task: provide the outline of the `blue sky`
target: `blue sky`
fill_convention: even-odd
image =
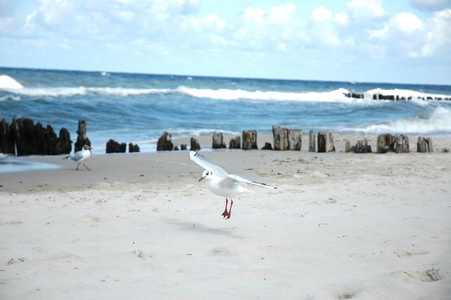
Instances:
[[[289,1],[275,0],[230,0],[226,1],[208,0],[50,0],[29,1],[23,0],[0,0],[0,66],[57,69],[218,76],[371,82],[451,84],[451,0],[408,0],[404,1],[360,0]]]

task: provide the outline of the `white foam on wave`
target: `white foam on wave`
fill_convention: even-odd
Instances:
[[[23,87],[21,84],[14,79],[7,75],[0,75],[0,88],[5,89],[22,89]]]
[[[144,89],[122,88],[98,87],[62,87],[58,88],[24,88],[20,90],[9,91],[16,95],[26,96],[33,97],[65,97],[84,96],[90,93],[94,94],[98,94],[116,97],[124,97],[160,93],[164,93],[168,91],[165,89]]]
[[[422,101],[428,97],[435,99],[438,98],[450,98],[451,96],[429,94],[408,90],[389,90],[375,89],[363,93],[364,98],[352,98],[344,96],[350,92],[343,88],[330,91],[320,92],[292,92],[270,91],[248,91],[240,89],[215,89],[193,88],[184,86],[180,86],[176,88],[134,88],[112,87],[59,87],[7,89],[12,95],[36,97],[65,97],[84,96],[90,94],[96,94],[122,98],[123,97],[158,94],[176,94],[187,95],[192,97],[205,99],[226,100],[276,101],[328,102],[360,104],[374,104],[373,95],[393,95],[406,98],[411,97],[413,103],[422,106],[427,106],[429,101]],[[380,100],[384,103],[392,100]]]
[[[25,88],[17,91],[13,91],[15,95],[34,97],[69,97],[88,94],[88,89],[84,87],[72,88],[68,88],[63,87],[59,88]]]
[[[438,134],[442,133],[451,134],[451,109],[443,107],[437,107],[433,112],[425,116],[418,116],[413,118],[384,121],[373,124],[363,129],[363,132],[374,133],[396,132],[410,134],[415,134],[419,133],[424,134]]]
[[[235,90],[229,89],[220,89],[216,90],[210,89],[206,89],[190,88],[182,86],[174,89],[149,89],[127,88],[97,87],[85,87],[80,87],[37,88],[26,88],[9,91],[13,94],[22,96],[37,97],[63,97],[84,96],[91,93],[117,97],[124,97],[155,94],[183,94],[198,98],[206,98],[218,100],[238,100],[242,99],[251,100],[294,101],[321,101],[328,102],[328,101],[352,103],[366,100],[360,99],[353,99],[347,98],[344,94],[349,92],[345,89],[339,89],[327,92],[302,92],[254,91],[247,91],[239,89]]]
[[[123,97],[134,96],[145,95],[150,94],[165,93],[169,90],[165,89],[144,89],[122,88],[117,88],[103,87],[101,88],[87,88],[87,91],[90,92],[100,94],[113,96],[118,97]]]
[[[11,101],[9,100],[15,101],[19,101],[22,99],[18,96],[11,95],[8,95],[0,97],[0,102],[5,101]]]
[[[344,94],[349,93],[346,89],[341,88],[333,91],[325,92],[307,92],[301,93],[297,92],[259,91],[247,91],[239,89],[235,90],[227,89],[220,89],[216,90],[210,89],[197,89],[182,86],[176,89],[181,93],[184,93],[197,98],[207,98],[221,100],[237,100],[241,99],[256,100],[288,101],[342,101],[349,102],[351,98],[347,98]]]

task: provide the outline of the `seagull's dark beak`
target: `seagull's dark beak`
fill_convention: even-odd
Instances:
[[[203,178],[202,176],[199,180],[199,182],[203,180],[204,178],[205,180],[205,175]]]

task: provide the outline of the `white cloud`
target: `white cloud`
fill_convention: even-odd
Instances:
[[[238,48],[244,50],[247,46],[248,51],[259,51],[271,49],[278,51],[287,51],[289,45],[294,43],[293,37],[300,29],[300,25],[295,16],[296,5],[290,3],[280,6],[276,6],[266,9],[255,7],[248,7],[243,10],[241,16],[237,19],[231,25],[226,27],[223,33],[230,37],[229,42]]]
[[[451,0],[411,0],[409,1],[412,6],[421,10],[435,11],[440,10],[445,8],[451,4]]]
[[[219,19],[218,15],[215,13],[211,13],[213,14],[209,14],[204,17],[204,23],[208,26],[210,26],[217,23]]]
[[[382,7],[380,0],[354,0],[348,3],[348,8],[350,13],[355,19],[360,20],[365,20],[384,17],[387,13]]]
[[[272,24],[283,24],[291,21],[296,8],[295,4],[287,3],[287,4],[283,6],[273,7],[269,9],[268,16],[268,22]]]
[[[419,57],[419,54],[417,52],[413,51],[412,51],[408,53],[408,57],[410,58],[414,58],[415,59]]]
[[[243,17],[244,17],[245,22],[254,22],[260,24],[264,23],[263,22],[263,19],[266,12],[264,9],[258,8],[249,7],[245,9]]]
[[[200,0],[155,0],[150,2],[155,12],[173,14],[178,14],[187,15],[195,13],[200,9],[200,4],[201,4]],[[140,3],[141,6],[144,3]]]
[[[360,51],[363,53],[366,53],[367,57],[378,60],[386,58],[387,46],[364,42],[359,44]]]
[[[412,34],[413,32],[421,30],[423,26],[423,22],[416,16],[410,13],[403,12],[403,13],[396,14],[395,17],[390,20],[390,23],[392,27],[396,28],[396,29],[408,34]]]
[[[64,24],[68,19],[71,19],[71,14],[74,8],[72,1],[68,0],[40,0],[41,5],[37,15],[36,15],[39,21],[44,23],[45,25],[56,26]]]
[[[349,18],[347,14],[345,13],[336,13],[335,15],[335,19],[338,24],[343,25],[347,25],[349,22]]]
[[[381,0],[350,0],[341,12],[323,3],[306,14],[295,4],[287,2],[266,2],[260,6],[260,2],[254,0],[255,6],[241,6],[231,13],[224,13],[220,10],[206,9],[199,0],[152,0],[146,1],[124,0],[93,0],[87,1],[65,0],[39,0],[27,9],[10,9],[11,15],[0,14],[0,40],[2,44],[26,37],[26,43],[42,48],[42,53],[54,48],[74,51],[87,49],[101,61],[102,53],[110,51],[127,56],[132,53],[136,60],[164,56],[170,62],[171,56],[183,63],[189,57],[205,57],[225,52],[230,57],[248,57],[252,59],[282,57],[286,60],[301,61],[316,60],[319,64],[325,56],[331,61],[349,61],[355,64],[359,60],[364,62],[370,58],[384,63],[390,59],[418,59],[431,58],[439,54],[446,60],[451,61],[449,50],[451,46],[451,9],[436,12],[429,19],[411,12],[402,12],[391,14],[383,8]],[[211,61],[217,61],[218,57],[212,56]],[[411,0],[419,5],[421,1]],[[431,0],[436,4],[441,0]]]
[[[369,37],[367,37],[371,40],[372,39],[378,39],[383,40],[388,39],[389,35],[390,28],[388,24],[389,23],[385,23],[383,28],[374,30],[370,29],[366,30],[367,33],[368,31]]]
[[[222,31],[227,25],[227,23],[219,18],[218,14],[212,13],[207,15],[202,18],[193,16],[184,19],[180,24],[180,28],[183,33],[192,35],[195,34],[200,35],[205,34],[209,34],[215,36],[214,39],[219,40],[219,36],[222,32]]]
[[[434,17],[427,21],[427,27],[426,42],[423,46],[421,50],[421,56],[430,56],[434,55],[438,51],[444,51],[450,59],[450,54],[449,50],[451,47],[451,9],[447,9],[434,14]]]
[[[332,11],[324,8],[325,7],[321,6],[313,10],[312,15],[313,20],[321,22],[324,21],[329,20],[332,16]]]
[[[441,56],[451,58],[448,50],[451,46],[451,9],[435,12],[434,16],[429,19],[423,21],[413,14],[404,12],[396,14],[385,23],[383,28],[375,30],[367,29],[368,37],[369,40],[379,40],[379,46],[382,41],[386,46],[386,54],[402,56],[404,55],[408,58],[433,57],[438,52],[442,52]]]
[[[134,19],[135,15],[136,14],[130,11],[115,11],[117,12],[112,12],[112,16],[116,19],[116,21],[124,23],[130,22]]]
[[[287,44],[285,43],[279,43],[278,45],[278,49],[283,52],[286,52],[287,50]]]

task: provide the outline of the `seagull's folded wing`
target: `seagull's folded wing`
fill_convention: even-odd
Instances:
[[[264,183],[241,177],[241,176],[231,174],[227,176],[237,182],[247,183],[248,184],[252,184],[258,186],[274,189],[278,189],[276,187],[268,185]]]
[[[75,161],[79,161],[83,158],[83,154],[80,150],[79,152],[73,153],[75,154],[71,156],[70,159],[74,160]]]
[[[192,151],[190,153],[190,158],[196,163],[205,169],[210,171],[216,176],[222,178],[227,178],[229,175],[225,170],[218,166],[212,163],[202,155],[196,152]]]

